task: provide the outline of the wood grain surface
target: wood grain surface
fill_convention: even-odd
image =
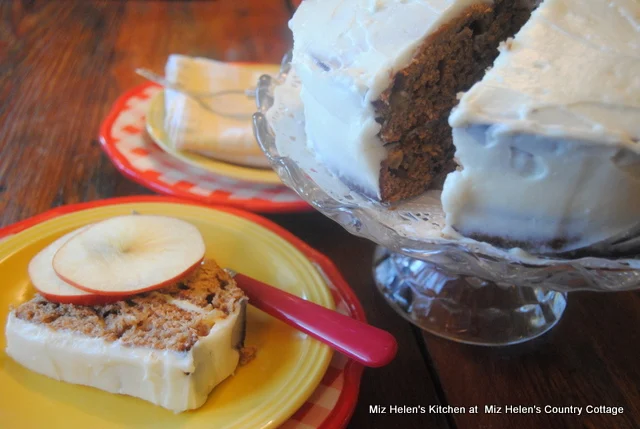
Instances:
[[[151,192],[125,179],[116,171],[97,143],[98,127],[114,100],[125,90],[143,81],[132,72],[137,66],[161,71],[170,52],[234,61],[278,62],[292,41],[286,24],[297,0],[150,1],[59,1],[0,1],[0,227],[63,204]],[[631,429],[640,427],[640,372],[637,361],[640,356],[640,297],[639,293],[597,294],[581,293],[570,296],[569,307],[561,323],[549,335],[520,347],[490,349],[459,345],[419,332],[394,313],[375,290],[371,274],[372,243],[351,235],[319,213],[269,216],[334,260],[363,303],[369,322],[392,332],[401,345],[398,357],[389,367],[365,371],[359,401],[349,427],[357,429],[380,428],[496,428],[538,429],[547,428]],[[484,406],[489,405],[623,406],[623,415],[593,414],[579,416],[563,414],[494,414],[484,412]],[[479,414],[370,414],[369,405],[435,405],[480,406]]]

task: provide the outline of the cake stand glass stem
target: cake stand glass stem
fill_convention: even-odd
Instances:
[[[389,303],[405,318],[418,327],[438,336],[462,343],[491,346],[516,344],[530,340],[547,332],[559,321],[566,307],[567,294],[540,287],[522,287],[512,284],[499,284],[476,277],[457,274],[425,259],[416,259],[378,247],[374,255],[373,274],[378,289]]]

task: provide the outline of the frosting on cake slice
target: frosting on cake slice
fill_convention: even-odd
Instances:
[[[492,69],[464,95],[450,117],[457,159],[462,168],[447,177],[442,197],[449,233],[458,233],[509,247],[517,246],[533,252],[554,252],[578,249],[628,229],[637,224],[640,218],[640,30],[640,3],[636,0],[545,0],[514,39],[504,43]]]
[[[233,373],[238,364],[244,339],[246,298],[233,279],[212,260],[206,260],[197,270],[184,280],[164,289],[135,295],[123,301],[101,306],[81,306],[49,302],[39,295],[11,311],[6,326],[7,354],[26,368],[58,380],[95,387],[110,392],[135,396],[176,412],[197,408],[203,405],[212,389]]]

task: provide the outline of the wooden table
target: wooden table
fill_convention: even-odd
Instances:
[[[90,1],[5,1],[0,4],[0,225],[6,225],[60,205],[117,196],[151,193],[119,175],[97,143],[97,129],[115,98],[125,90],[141,82],[132,69],[142,66],[161,71],[169,53],[183,53],[233,61],[277,62],[292,43],[287,21],[293,11],[290,2],[279,0],[222,0],[205,2],[165,1],[94,2]],[[375,290],[370,270],[374,244],[351,235],[320,214],[268,216],[332,258],[360,298],[370,322],[395,334],[401,347],[397,359],[385,368],[365,371],[359,402],[351,421],[351,428],[516,428],[523,429],[554,428],[631,429],[640,427],[640,298],[637,292],[609,294],[579,293],[571,296],[564,318],[552,332],[537,341],[518,347],[490,349],[459,345],[422,333],[397,316]],[[512,414],[484,413],[484,406],[497,405],[616,406],[625,409],[622,415]],[[369,412],[370,405],[429,406],[434,405],[479,406],[479,413],[374,414]]]

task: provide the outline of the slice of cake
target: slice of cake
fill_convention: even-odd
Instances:
[[[301,79],[301,98],[304,105],[306,134],[311,148],[324,163],[354,189],[383,201],[394,201],[420,194],[452,168],[453,151],[451,131],[446,119],[456,102],[456,94],[479,80],[498,54],[497,47],[500,41],[515,33],[530,15],[537,0],[304,0],[289,23],[294,35],[293,66]]]
[[[231,277],[212,260],[206,260],[183,280],[158,290],[137,294],[117,302],[103,305],[86,306],[51,302],[39,295],[11,311],[6,326],[7,354],[26,368],[58,380],[95,387],[109,392],[135,396],[174,411],[179,412],[200,407],[214,387],[233,373],[238,364],[245,333],[245,309],[247,299]]]
[[[514,39],[504,44],[493,68],[464,96],[450,117],[457,158],[462,168],[446,178],[442,199],[450,231],[495,243],[504,247],[520,247],[532,252],[553,253],[579,249],[633,228],[640,219],[640,3],[636,0],[545,0]]]

